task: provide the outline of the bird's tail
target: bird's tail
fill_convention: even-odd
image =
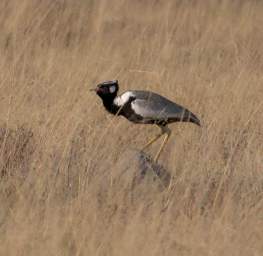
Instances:
[[[199,126],[201,126],[201,123],[197,116],[191,112],[189,110],[185,109],[184,114],[182,118],[182,121],[185,122],[191,122]]]

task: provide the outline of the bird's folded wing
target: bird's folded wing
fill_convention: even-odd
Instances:
[[[166,119],[172,119],[170,118],[180,119],[184,117],[184,111],[188,111],[182,107],[181,106],[160,97],[156,98],[156,97],[152,98],[150,97],[147,99],[136,99],[131,103],[131,107],[135,113],[141,116],[145,119],[159,120]]]

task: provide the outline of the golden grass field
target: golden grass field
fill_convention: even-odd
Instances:
[[[224,0],[220,1],[126,0],[55,0],[1,0],[0,5],[0,108],[0,255],[210,255],[263,256],[263,54],[263,1]],[[172,176],[169,186],[161,189],[155,182],[147,181],[132,185],[132,175],[122,175],[127,169],[136,171],[136,159],[131,150],[141,148],[158,130],[155,126],[135,125],[122,118],[116,118],[105,111],[99,98],[88,90],[98,83],[110,79],[119,79],[121,92],[130,89],[153,90],[187,107],[202,119],[202,127],[184,123],[169,125],[173,132],[168,144],[160,158],[159,162]],[[154,155],[161,141],[151,147],[147,153]]]

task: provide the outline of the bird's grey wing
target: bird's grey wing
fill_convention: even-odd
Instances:
[[[136,91],[136,100],[132,101],[131,106],[135,113],[142,116],[147,123],[147,120],[153,120],[160,121],[158,120],[171,121],[188,121],[193,122],[200,125],[200,122],[196,116],[187,109],[176,103],[171,101],[163,96],[150,92],[140,91]]]
[[[132,103],[132,108],[137,114],[142,116],[146,119],[153,119],[157,120],[162,119],[166,119],[174,117],[180,118],[184,112],[184,108],[181,106],[159,95],[152,93],[148,93],[143,95],[137,94],[136,93],[136,98]]]

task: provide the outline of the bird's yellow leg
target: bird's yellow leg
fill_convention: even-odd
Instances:
[[[155,162],[157,162],[161,153],[169,138],[171,133],[170,129],[167,127],[162,127],[162,134],[165,133],[165,137],[156,155],[154,159]]]
[[[163,134],[163,132],[159,134],[153,138],[145,145],[144,146],[142,149],[142,151],[149,147],[150,145],[160,138]]]

